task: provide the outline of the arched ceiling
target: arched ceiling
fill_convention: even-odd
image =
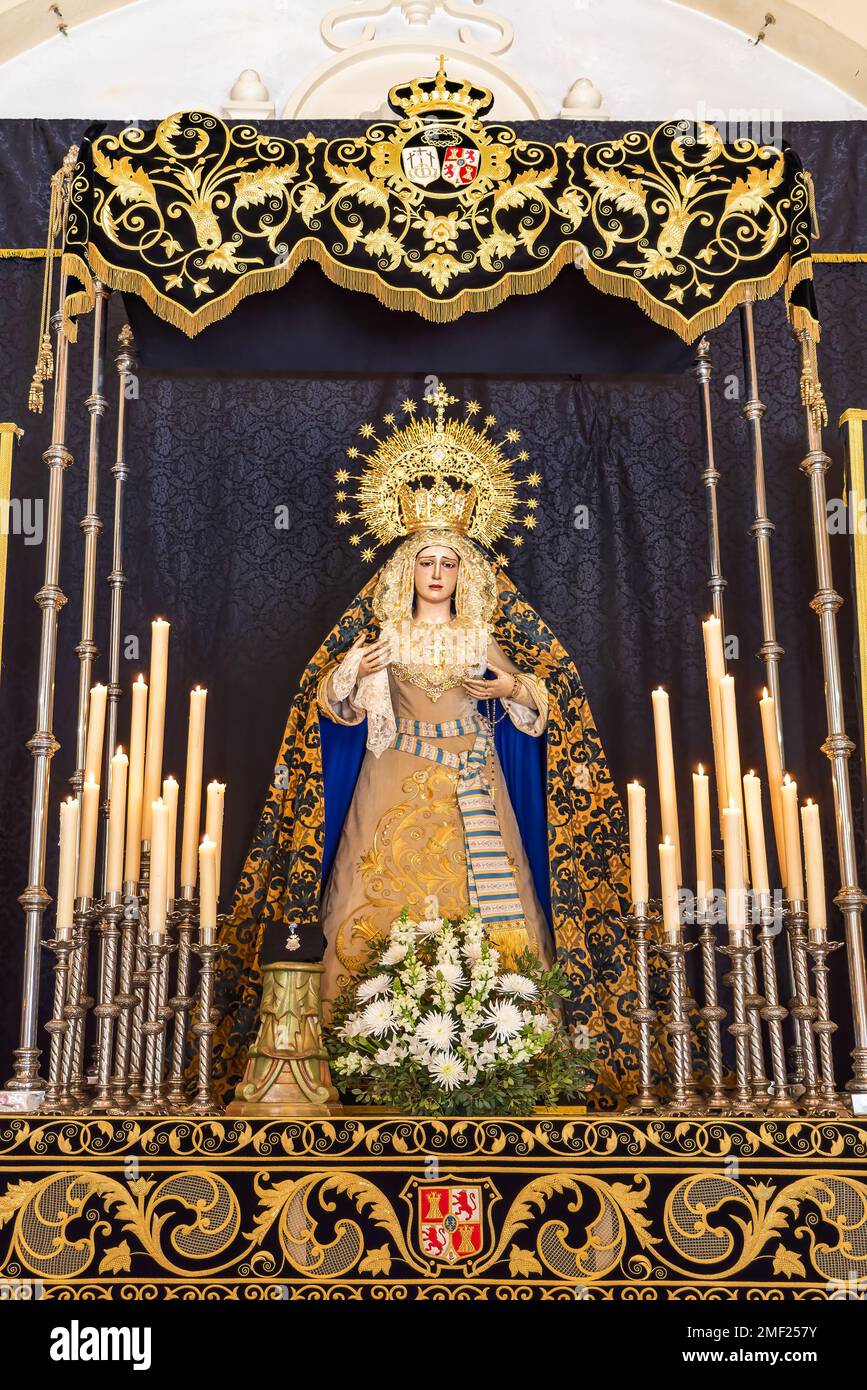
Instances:
[[[867,4],[862,0],[655,0],[661,9],[684,8],[722,22],[827,81],[863,105],[867,105]],[[81,24],[135,4],[145,7],[149,0],[58,0],[55,6],[43,0],[0,0],[0,64],[57,37],[59,26],[66,26],[72,35]],[[313,5],[300,3],[299,23],[310,24]],[[577,13],[589,7],[587,3],[575,7]],[[769,14],[774,18],[770,24],[765,21]]]
[[[674,0],[685,7],[699,11],[739,29],[753,39],[764,33],[761,43],[829,81],[862,103],[867,104],[867,4],[862,0]],[[766,17],[773,15],[773,23],[766,24]]]

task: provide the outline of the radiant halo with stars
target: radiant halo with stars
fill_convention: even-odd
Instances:
[[[441,382],[419,402],[407,397],[399,407],[407,423],[398,424],[395,411],[382,417],[386,429],[381,438],[372,423],[363,423],[358,430],[363,446],[353,445],[346,449],[347,464],[336,470],[337,525],[351,529],[348,540],[366,562],[373,561],[377,548],[407,534],[399,506],[400,490],[432,487],[439,481],[475,491],[476,502],[466,534],[490,551],[498,540],[522,546],[525,532],[537,528],[539,503],[534,496],[524,502],[519,495],[519,487],[538,488],[542,477],[535,470],[518,479],[514,470],[530,460],[526,448],[514,449],[521,442],[521,430],[509,427],[500,439],[495,438],[496,417],[488,413],[478,425],[474,422],[482,410],[479,401],[467,400],[462,418],[447,418],[447,409],[460,403]],[[432,414],[419,414],[420,406],[432,408]]]

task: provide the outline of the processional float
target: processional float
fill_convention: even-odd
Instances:
[[[58,628],[64,473],[68,467],[68,360],[81,316],[92,313],[93,335],[81,630],[73,804],[78,812],[66,868],[77,879],[86,811],[97,558],[107,302],[112,290],[138,294],[161,317],[193,337],[250,294],[284,285],[301,262],[314,259],[334,282],[439,323],[545,287],[566,267],[577,267],[598,290],[625,298],[696,346],[695,369],[703,437],[700,473],[706,496],[711,624],[705,625],[714,745],[727,887],[725,913],[713,915],[709,812],[695,811],[705,875],[687,923],[676,835],[661,847],[662,897],[651,898],[641,846],[643,796],[631,795],[633,908],[642,1081],[637,1110],[836,1114],[843,1104],[834,1075],[827,957],[840,944],[827,934],[815,856],[815,817],[806,813],[808,885],[802,885],[797,790],[783,790],[782,650],[776,632],[772,569],[753,305],[783,290],[794,341],[804,419],[819,628],[840,883],[834,902],[842,915],[855,1045],[845,1104],[867,1107],[867,992],[859,883],[837,623],[826,516],[826,413],[817,364],[819,329],[811,288],[812,184],[793,151],[742,140],[728,147],[713,127],[680,121],[593,144],[528,140],[510,126],[485,120],[491,93],[447,76],[442,63],[436,77],[399,84],[388,96],[396,116],[334,141],[312,134],[295,141],[194,111],[120,134],[89,133],[53,179],[47,274],[31,405],[38,410],[49,381],[53,395],[44,583],[39,590],[40,639],[28,880],[24,893],[25,958],[20,1037],[11,1089],[39,1094],[38,985],[43,919],[52,899],[45,878]],[[56,985],[47,1106],[177,1108],[190,1099],[183,1079],[190,1012],[200,1044],[196,1108],[216,1107],[210,1084],[213,975],[218,948],[214,870],[207,857],[204,879],[181,873],[181,898],[163,908],[164,870],[160,849],[158,903],[153,896],[153,845],[134,832],[142,854],[139,874],[75,898],[72,933],[55,932]],[[774,830],[781,866],[794,843],[782,902],[764,884],[764,837],[751,785],[743,799],[732,679],[726,672],[723,569],[716,502],[722,479],[714,453],[711,334],[737,306],[740,312],[754,496],[754,523],[767,699],[762,709]],[[136,363],[131,333],[124,328],[119,341],[107,727],[99,783],[116,788],[115,748],[122,694],[119,670],[128,377]],[[657,962],[664,963],[672,1088],[659,1083]],[[673,763],[667,703],[656,729],[664,826],[669,812]],[[698,947],[704,1001],[691,1001],[685,957]],[[112,796],[102,804],[103,883],[111,850]],[[97,1001],[88,999],[87,941],[98,940]],[[84,1024],[91,1011],[97,1023],[94,1065],[85,1065]],[[720,951],[728,958],[731,1007],[725,1008],[716,970]],[[723,1026],[734,1037],[734,1077],[723,1066]],[[203,959],[197,1000],[191,989],[190,952]],[[704,1028],[701,1059],[693,1051],[696,1010]],[[696,805],[707,807],[707,779],[699,772]],[[176,989],[170,999],[168,959],[177,955]],[[175,1037],[167,1051],[165,1029],[171,1015]],[[201,829],[191,797],[190,826]]]

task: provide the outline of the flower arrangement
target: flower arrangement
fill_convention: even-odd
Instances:
[[[360,1102],[417,1114],[528,1114],[537,1106],[569,1101],[592,1083],[593,1049],[578,1050],[556,1012],[570,987],[558,964],[546,969],[533,953],[525,950],[511,970],[501,970],[500,954],[487,937],[481,920],[476,914],[456,923],[437,918],[415,922],[406,908],[386,939],[375,948],[367,967],[336,1000],[326,1040],[336,1083]]]

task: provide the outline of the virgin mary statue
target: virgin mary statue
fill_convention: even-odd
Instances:
[[[412,418],[364,456],[355,500],[367,534],[399,545],[351,604],[308,663],[292,704],[275,773],[229,915],[221,974],[220,1070],[229,1088],[250,1051],[238,1098],[265,1111],[283,1062],[299,1041],[285,1037],[287,979],[297,962],[321,960],[324,1009],[366,963],[371,945],[383,939],[405,906],[416,915],[434,900],[437,915],[454,918],[475,910],[499,949],[512,959],[528,946],[546,963],[558,957],[573,989],[564,1009],[568,1026],[597,1050],[599,1069],[594,1102],[611,1107],[633,1089],[637,1059],[629,1018],[635,988],[622,921],[627,893],[624,819],[577,670],[560,642],[486,552],[520,517],[534,526],[536,501],[520,502],[512,461],[485,428],[474,428],[472,401],[463,420],[445,420],[446,407],[456,402],[439,384],[433,418],[416,418],[413,401],[404,403]]]

